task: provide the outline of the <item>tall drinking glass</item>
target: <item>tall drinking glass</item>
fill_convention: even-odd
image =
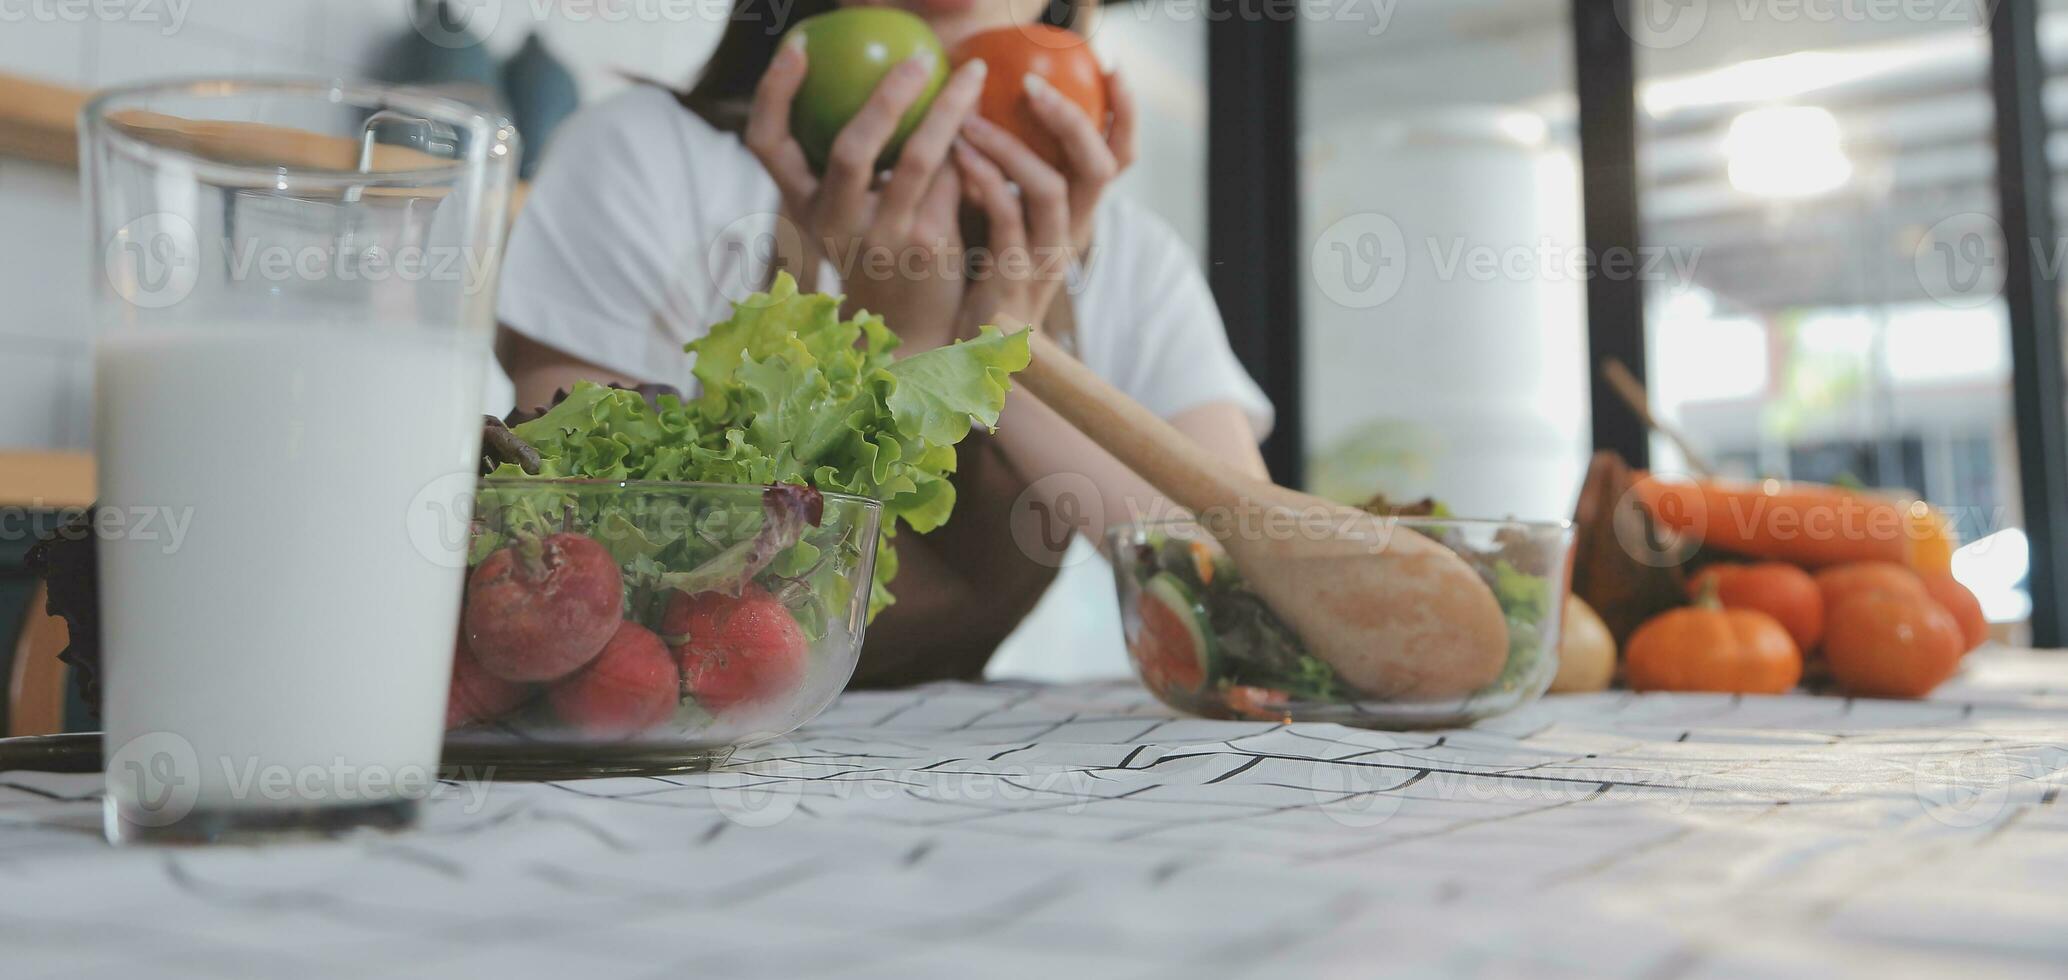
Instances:
[[[415,91],[324,80],[207,80],[143,85],[99,94],[82,114],[82,166],[94,244],[96,440],[100,487],[97,527],[105,683],[106,835],[115,842],[216,840],[408,825],[434,783],[462,588],[464,535],[423,533],[428,509],[432,528],[463,527],[479,448],[481,389],[492,337],[494,285],[513,183],[516,137],[508,122],[477,107]]]

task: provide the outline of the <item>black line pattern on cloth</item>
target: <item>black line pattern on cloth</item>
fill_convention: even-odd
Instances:
[[[291,975],[301,980],[407,971],[551,976],[576,957],[614,974],[788,976],[857,970],[925,975],[1014,957],[1100,975],[1159,975],[1186,961],[1203,973],[1357,972],[1375,942],[1406,963],[1436,951],[1459,914],[1508,925],[1561,920],[1624,937],[1616,946],[1563,951],[1606,975],[1744,971],[1776,962],[1743,958],[1729,942],[1688,942],[1689,923],[1629,906],[1633,888],[1743,879],[1749,886],[1707,895],[1703,911],[1724,924],[1760,922],[1767,956],[1828,951],[1829,960],[1786,961],[1803,972],[1941,942],[2003,968],[2042,972],[2068,953],[2051,888],[2068,869],[2068,659],[2056,685],[1961,690],[1926,703],[1614,694],[1555,699],[1469,730],[1377,733],[1327,726],[1176,718],[1132,685],[933,685],[907,692],[852,692],[789,740],[792,750],[702,774],[507,785],[443,786],[416,833],[276,850],[110,851],[94,839],[100,778],[7,773],[0,801],[0,938],[27,975],[127,977],[175,961],[191,972]],[[1999,763],[2008,767],[2000,812],[1932,811],[1928,772]],[[1992,946],[1931,909],[1966,897],[2021,940]],[[788,802],[770,827],[744,822],[720,790]],[[67,886],[87,868],[98,894]],[[120,895],[120,921],[109,921],[104,895]],[[1888,915],[1901,934],[1864,929]]]

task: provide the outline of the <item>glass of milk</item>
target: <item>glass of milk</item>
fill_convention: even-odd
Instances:
[[[83,113],[82,176],[90,207],[98,328],[94,353],[107,837],[114,842],[247,839],[409,825],[434,785],[457,625],[500,248],[509,215],[518,143],[511,124],[489,111],[421,91],[339,82],[263,79],[160,83],[102,92]]]

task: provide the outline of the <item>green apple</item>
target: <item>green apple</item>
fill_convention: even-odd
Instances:
[[[844,8],[806,18],[793,26],[790,33],[803,35],[808,69],[791,108],[791,129],[815,171],[823,171],[837,133],[858,113],[882,78],[903,61],[916,55],[930,60],[931,74],[922,94],[905,113],[877,163],[879,169],[891,167],[909,134],[916,128],[947,78],[949,61],[939,40],[924,20],[902,10],[880,7]]]

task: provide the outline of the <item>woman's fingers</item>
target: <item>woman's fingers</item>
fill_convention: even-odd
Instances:
[[[892,221],[908,222],[913,209],[934,184],[936,172],[940,170],[960,129],[982,92],[987,66],[981,59],[971,61],[958,69],[928,110],[926,116],[905,143],[888,184],[883,189],[878,214]]]
[[[973,116],[964,123],[964,137],[1007,178],[1019,187],[1027,235],[1030,241],[1041,247],[1068,246],[1071,242],[1068,184],[1062,175],[1016,137],[980,116]]]
[[[979,281],[1000,276],[1007,270],[1024,274],[1021,268],[1033,266],[1027,243],[1027,233],[1020,201],[1004,173],[967,141],[957,140],[954,149],[956,167],[968,197],[985,216],[988,227],[987,262],[968,269],[968,274]],[[994,310],[979,310],[979,317],[995,316]]]
[[[1112,118],[1107,136],[1107,145],[1119,168],[1124,171],[1135,160],[1136,108],[1132,92],[1117,69],[1106,76],[1108,103]]]
[[[876,162],[894,134],[904,113],[922,94],[933,69],[933,61],[926,56],[916,55],[900,63],[879,82],[860,110],[837,134],[830,149],[822,184],[841,204],[858,205],[868,192],[876,171]]]
[[[946,244],[959,233],[960,202],[965,192],[957,167],[944,166],[935,175],[916,210],[915,237],[927,245]]]
[[[1099,131],[1100,120],[1093,120],[1076,104],[1063,95],[1039,75],[1028,73],[1024,78],[1024,89],[1034,116],[1059,141],[1075,185],[1089,185],[1094,194],[1118,173],[1119,166],[1105,138]]]
[[[1003,172],[968,142],[957,140],[954,145],[954,156],[963,187],[972,201],[985,214],[989,227],[989,248],[995,255],[1010,249],[1024,249],[1026,245],[1026,231],[1019,201]]]
[[[791,135],[789,121],[791,105],[806,74],[807,60],[799,35],[795,40],[784,43],[756,88],[744,140],[745,144],[767,170],[786,198],[798,202],[809,199],[816,190],[817,183],[801,147]]]

